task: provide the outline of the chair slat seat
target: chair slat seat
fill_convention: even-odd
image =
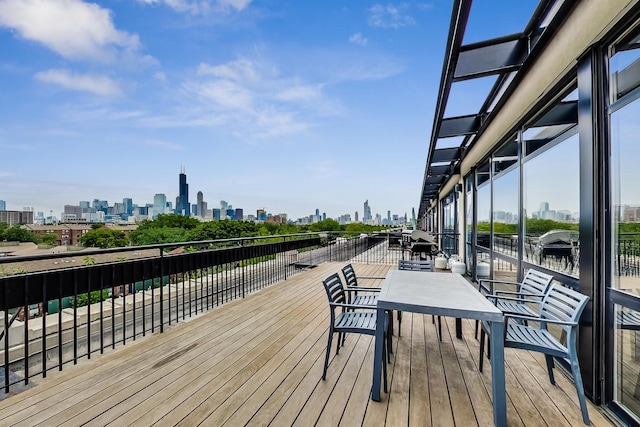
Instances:
[[[351,300],[352,304],[357,305],[362,305],[375,307],[377,305],[378,295],[373,294],[375,295],[357,295],[353,296]]]
[[[510,324],[506,332],[506,341],[508,341],[508,346],[512,348],[518,348],[527,350],[538,351],[542,348],[547,349],[543,352],[558,357],[565,358],[568,353],[567,347],[562,344],[547,330],[535,328],[519,324]]]
[[[524,303],[516,301],[512,301],[501,299],[497,299],[495,303],[497,308],[504,312],[509,313],[527,316],[537,316],[540,314],[534,310]]]
[[[373,335],[375,334],[376,324],[376,312],[370,312],[351,311],[340,313],[336,316],[335,327],[343,330],[343,332],[351,332],[366,333],[365,330],[369,331]]]

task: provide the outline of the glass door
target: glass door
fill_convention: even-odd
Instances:
[[[610,263],[611,267],[609,290],[611,311],[609,317],[613,337],[609,341],[609,353],[613,359],[613,374],[609,381],[613,381],[613,401],[632,416],[640,419],[640,171],[638,165],[640,158],[640,57],[640,36],[635,35],[614,47],[609,63],[609,92],[610,100],[609,117],[610,121],[611,239]]]

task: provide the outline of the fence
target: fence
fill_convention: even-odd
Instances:
[[[38,376],[46,377],[48,370],[62,370],[63,366],[108,350],[150,333],[163,332],[165,327],[288,278],[303,270],[328,261],[375,262],[397,263],[401,251],[389,251],[389,237],[384,235],[347,236],[329,233],[310,235],[271,236],[263,238],[236,239],[143,247],[100,251],[89,251],[76,254],[0,260],[5,272],[18,261],[24,266],[34,263],[38,265],[51,265],[51,269],[29,272],[20,267],[17,274],[0,277],[0,313],[4,326],[0,334],[0,356],[3,361],[2,376],[5,394],[14,385],[20,383],[29,384],[29,379]],[[133,253],[139,258],[127,259]]]

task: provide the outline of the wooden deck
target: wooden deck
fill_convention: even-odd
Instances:
[[[465,319],[463,323],[464,339],[456,339],[454,319],[446,319],[443,325],[443,340],[439,342],[431,316],[404,313],[401,338],[394,336],[394,353],[390,367],[390,394],[383,394],[382,403],[369,400],[371,384],[373,344],[372,337],[349,336],[338,357],[333,350],[326,382],[321,377],[329,322],[327,300],[320,280],[339,270],[342,264],[330,262],[254,294],[172,327],[164,333],[147,337],[75,366],[66,366],[63,372],[51,374],[34,387],[0,402],[0,424],[27,426],[81,425],[192,426],[287,425],[312,426],[362,425],[369,426],[486,426],[492,424],[490,365],[482,374],[477,371],[478,341],[473,337],[474,323]],[[510,426],[571,426],[582,425],[575,389],[564,375],[556,373],[557,387],[549,384],[543,357],[525,352],[507,349],[505,353],[508,420]],[[358,275],[384,275],[390,266],[355,264]],[[594,426],[612,425],[594,406],[590,404],[589,413]],[[365,287],[377,282],[366,281]]]

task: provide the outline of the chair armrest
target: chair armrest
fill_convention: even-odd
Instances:
[[[375,309],[376,306],[370,305],[358,305],[354,304],[336,303],[329,303],[330,307],[355,308],[353,309],[365,309],[370,310]]]
[[[357,286],[359,287],[345,287],[344,290],[350,292],[360,292],[358,291],[367,292],[380,292],[382,288],[371,288],[363,287]]]
[[[577,326],[579,322],[571,322],[551,319],[513,314],[505,313],[504,317],[505,319],[505,325],[509,319],[522,320],[543,323],[571,326]]]
[[[500,290],[496,291],[491,295],[503,295],[501,294],[510,295],[528,296],[537,297],[544,297],[545,293],[534,292],[536,293],[526,292],[507,291],[503,291]]]
[[[481,293],[483,289],[491,294],[495,293],[494,292],[494,284],[504,284],[518,286],[522,284],[519,282],[515,282],[499,280],[485,279],[478,279],[478,288]],[[488,287],[483,284],[487,283],[491,286]]]
[[[485,295],[485,297],[495,304],[494,300],[495,301],[500,300],[509,301],[513,301],[523,303],[525,302],[535,304],[541,304],[541,300],[532,300],[524,298],[504,297],[494,294],[488,294],[490,295]]]

